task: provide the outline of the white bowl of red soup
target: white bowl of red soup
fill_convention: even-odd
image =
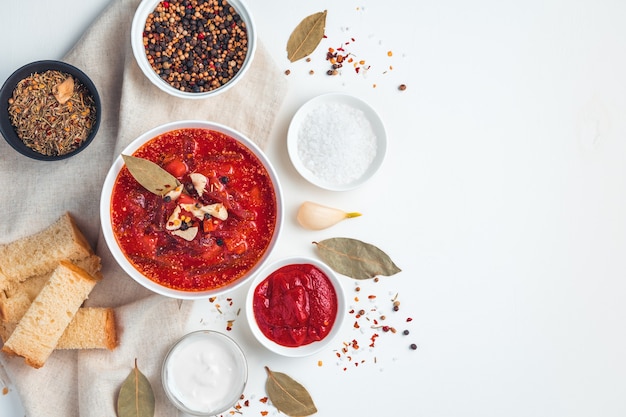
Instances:
[[[275,353],[290,357],[300,357],[312,355],[328,347],[340,330],[345,317],[346,306],[345,295],[341,283],[334,272],[324,263],[315,259],[306,257],[292,257],[276,261],[264,267],[255,277],[247,294],[246,305],[247,320],[254,336],[263,346]]]
[[[150,130],[133,141],[114,162],[105,180],[100,207],[103,233],[108,246],[119,265],[137,282],[156,293],[176,298],[193,299],[216,295],[240,286],[264,265],[277,240],[283,219],[281,189],[274,169],[260,148],[243,134],[223,125],[202,121],[180,121],[166,124]],[[176,178],[175,192],[161,195],[149,191],[134,178],[121,155],[128,155],[152,161]]]

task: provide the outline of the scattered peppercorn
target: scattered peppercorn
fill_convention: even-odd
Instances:
[[[156,73],[166,82],[180,91],[193,92],[206,92],[216,89],[229,82],[239,71],[242,67],[248,51],[248,36],[246,24],[236,10],[224,0],[216,0],[209,2],[198,0],[161,2],[146,19],[143,37],[143,42],[148,61]]]
[[[403,335],[408,335],[410,333],[409,330],[404,330],[403,333]]]
[[[286,70],[285,71],[285,75],[290,75],[291,71],[288,69]]]
[[[417,349],[417,345],[414,343],[410,345],[410,349],[412,350],[416,350]]]
[[[401,84],[398,88],[400,91],[405,91],[407,87],[405,84]]]

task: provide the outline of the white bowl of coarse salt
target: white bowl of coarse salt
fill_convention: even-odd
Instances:
[[[297,171],[308,181],[324,189],[335,191],[344,191],[356,188],[370,179],[382,164],[386,151],[386,132],[381,119],[371,106],[362,100],[350,95],[339,93],[329,93],[315,97],[304,104],[295,114],[290,124],[288,132],[288,150],[290,158]]]

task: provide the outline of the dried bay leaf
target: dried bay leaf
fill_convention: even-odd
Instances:
[[[155,412],[155,397],[150,383],[144,374],[140,372],[137,366],[137,359],[135,359],[135,366],[121,386],[118,396],[117,407],[117,417],[153,417]]]
[[[317,246],[320,257],[335,271],[352,278],[359,279],[366,279],[373,278],[378,275],[389,276],[393,275],[401,271],[394,263],[388,255],[374,245],[350,238],[331,238],[318,242],[312,242]]]
[[[325,33],[325,29],[327,10],[312,14],[303,19],[296,27],[291,34],[287,43],[287,56],[290,61],[294,62],[311,54],[317,47],[323,38]]]
[[[271,371],[267,366],[265,368],[268,376],[266,382],[266,392],[273,405],[281,412],[292,417],[302,417],[312,415],[318,411],[308,391],[299,383],[284,373]]]
[[[155,163],[146,159],[127,155],[121,155],[131,175],[145,188],[154,194],[162,196],[179,185],[178,181],[175,177]]]

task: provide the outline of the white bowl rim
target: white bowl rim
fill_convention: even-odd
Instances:
[[[253,335],[264,347],[273,352],[288,357],[303,357],[312,355],[319,352],[328,346],[336,337],[340,332],[345,318],[347,301],[346,303],[345,292],[337,274],[327,265],[321,261],[311,257],[303,256],[293,256],[289,257],[284,257],[267,264],[255,274],[248,291],[245,304],[246,318]],[[333,327],[329,333],[324,339],[305,345],[297,347],[289,347],[281,345],[267,338],[261,331],[257,325],[253,309],[253,300],[256,287],[273,272],[283,266],[294,264],[311,264],[323,271],[332,283],[337,296],[337,314]]]
[[[162,0],[142,0],[136,10],[131,24],[130,39],[131,46],[136,62],[146,77],[157,87],[164,92],[179,98],[194,99],[204,99],[209,97],[213,97],[226,91],[233,87],[243,77],[250,67],[256,52],[257,44],[257,38],[255,22],[244,0],[228,0],[228,3],[234,7],[238,13],[246,23],[248,42],[248,50],[242,66],[236,75],[227,83],[215,89],[206,92],[198,93],[181,91],[175,88],[158,76],[149,63],[146,55],[143,43],[143,36],[135,36],[138,32],[142,34],[145,23],[148,16]]]
[[[276,245],[282,229],[284,218],[284,204],[282,190],[277,174],[273,166],[260,147],[246,136],[234,129],[219,123],[196,120],[183,120],[166,123],[151,129],[134,139],[115,159],[104,180],[100,202],[100,215],[102,232],[106,243],[111,253],[118,264],[130,277],[146,288],[158,294],[179,299],[202,299],[212,296],[216,296],[237,288],[254,277],[255,272],[261,269],[268,261],[270,255]],[[210,290],[202,291],[182,291],[163,286],[142,275],[128,260],[120,248],[113,233],[110,215],[111,199],[111,191],[118,175],[124,164],[121,154],[132,154],[142,145],[151,139],[161,134],[174,130],[186,128],[201,128],[221,132],[243,143],[256,155],[263,164],[274,185],[277,209],[274,234],[264,254],[250,271],[236,281],[225,286]]]
[[[321,188],[332,191],[348,191],[358,188],[372,178],[382,165],[386,155],[388,138],[384,124],[379,115],[373,107],[365,101],[355,96],[340,92],[329,92],[314,97],[303,104],[296,112],[292,118],[288,128],[287,143],[288,153],[291,161],[296,170],[304,179]],[[371,124],[377,139],[377,153],[374,159],[363,176],[348,184],[334,184],[323,180],[314,175],[301,161],[298,154],[298,130],[303,120],[310,111],[316,107],[326,103],[338,103],[345,104],[362,111]]]

